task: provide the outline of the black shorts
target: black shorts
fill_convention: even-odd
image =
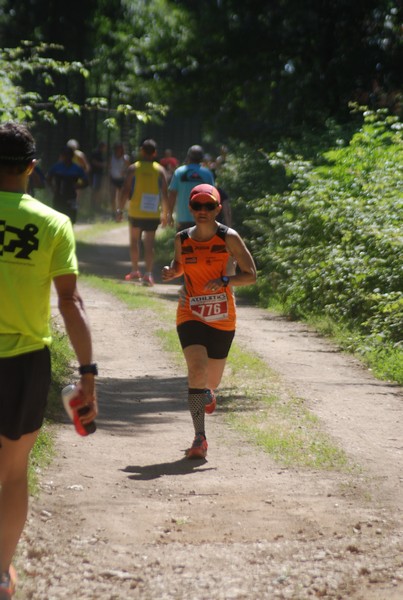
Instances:
[[[124,179],[125,178],[118,178],[110,177],[110,181],[112,185],[120,189],[121,188],[123,187]]]
[[[199,321],[187,321],[177,326],[177,330],[180,342],[183,349],[191,345],[201,345],[206,347],[208,357],[214,359],[223,359],[227,357],[235,334],[235,330],[231,331],[220,330]]]
[[[51,364],[49,348],[45,347],[44,349],[12,357],[0,358],[0,435],[12,440],[18,440],[22,435],[34,432],[42,426],[46,407],[51,377]]]
[[[56,200],[53,203],[53,208],[59,212],[68,216],[73,224],[75,224],[77,220],[77,200],[70,201]]]
[[[160,223],[160,219],[148,219],[140,218],[128,217],[129,222],[133,228],[134,227],[141,229],[143,231],[156,231]]]

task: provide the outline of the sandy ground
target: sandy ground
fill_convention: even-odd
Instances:
[[[403,596],[403,530],[402,526],[403,452],[403,397],[401,388],[374,379],[371,374],[302,324],[289,322],[261,309],[239,306],[236,342],[261,357],[278,374],[284,393],[296,395],[319,417],[323,427],[347,453],[356,468],[349,474],[280,467],[266,454],[227,426],[220,408],[206,419],[209,449],[207,461],[184,460],[184,451],[194,437],[187,407],[185,370],[172,362],[153,333],[158,326],[154,312],[129,310],[112,296],[81,286],[90,319],[100,376],[98,382],[100,410],[97,433],[82,440],[66,422],[57,427],[57,457],[41,475],[41,494],[31,501],[30,515],[19,553],[20,584],[17,599],[216,600],[244,599],[253,600],[330,598],[348,600],[401,600]],[[120,279],[128,270],[127,230],[117,229],[85,247],[79,256],[83,271]],[[177,286],[157,283],[153,290],[172,308],[176,302]]]

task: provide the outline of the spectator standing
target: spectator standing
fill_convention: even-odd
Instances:
[[[61,160],[52,166],[47,175],[47,180],[53,191],[53,207],[58,211],[70,217],[73,224],[77,221],[78,201],[77,191],[88,186],[89,183],[87,174],[82,168],[73,162],[74,152],[72,148],[66,146],[61,152]]]
[[[168,203],[171,219],[175,210],[176,214],[177,230],[179,231],[188,227],[194,224],[194,217],[189,209],[189,196],[192,189],[197,185],[205,183],[212,185],[214,184],[214,177],[211,170],[201,165],[204,155],[203,148],[198,145],[193,145],[188,149],[186,163],[176,169],[169,185]]]
[[[216,173],[225,163],[226,163],[228,154],[228,150],[227,146],[223,145],[222,145],[220,149],[220,153],[216,158],[212,167]]]
[[[179,160],[173,156],[171,149],[166,149],[164,153],[164,157],[160,160],[160,164],[165,168],[167,175],[167,181],[169,185],[175,170],[179,167]]]
[[[120,209],[122,210],[129,199],[129,207],[128,211],[130,243],[131,271],[125,277],[125,281],[142,281],[143,285],[153,286],[154,282],[152,273],[154,258],[154,245],[156,231],[159,225],[165,226],[167,222],[168,203],[167,196],[167,185],[165,169],[156,160],[157,146],[154,140],[148,139],[143,141],[140,150],[140,159],[130,166],[122,191],[120,200],[121,204]],[[140,271],[139,264],[141,238],[144,231],[144,250],[146,271],[143,277]]]
[[[77,277],[78,269],[72,225],[68,217],[38,201],[26,193],[29,178],[35,166],[36,149],[33,137],[24,124],[4,123],[0,125],[0,209],[2,220],[2,244],[0,258],[1,311],[0,316],[0,375],[2,384],[0,388],[0,599],[12,598],[17,577],[11,563],[26,521],[28,502],[27,468],[29,457],[43,422],[51,376],[50,353],[51,334],[49,325],[51,284],[53,279],[67,333],[80,365],[82,401],[90,410],[82,418],[83,425],[93,421],[97,413],[94,382],[97,367],[92,361],[92,341],[84,305],[77,289]]]
[[[124,151],[124,146],[122,142],[116,142],[113,146],[113,151],[110,160],[109,166],[110,188],[110,193],[112,213],[112,218],[119,222],[122,220],[123,211],[120,207],[120,195],[130,162],[128,155]]]
[[[217,221],[229,227],[232,227],[232,214],[230,202],[230,198],[223,188],[217,185],[216,187],[219,193],[221,202],[221,211],[217,217]]]

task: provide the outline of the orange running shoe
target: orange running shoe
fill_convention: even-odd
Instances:
[[[208,402],[205,406],[205,413],[210,414],[211,414],[215,411],[217,403],[216,397],[213,390],[210,389],[205,391]]]
[[[11,564],[8,573],[0,574],[0,600],[7,600],[11,599],[15,591],[17,576],[14,568]]]
[[[132,271],[125,276],[125,280],[128,281],[141,281],[142,279],[142,275],[140,271]]]
[[[201,459],[205,458],[207,454],[208,444],[206,439],[203,434],[197,434],[194,439],[192,446],[186,450],[186,457],[189,459]]]

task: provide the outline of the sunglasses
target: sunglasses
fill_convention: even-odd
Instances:
[[[219,205],[218,203],[212,202],[201,202],[193,201],[195,202],[190,202],[190,208],[195,211],[200,211],[204,209],[210,212],[215,210]]]

